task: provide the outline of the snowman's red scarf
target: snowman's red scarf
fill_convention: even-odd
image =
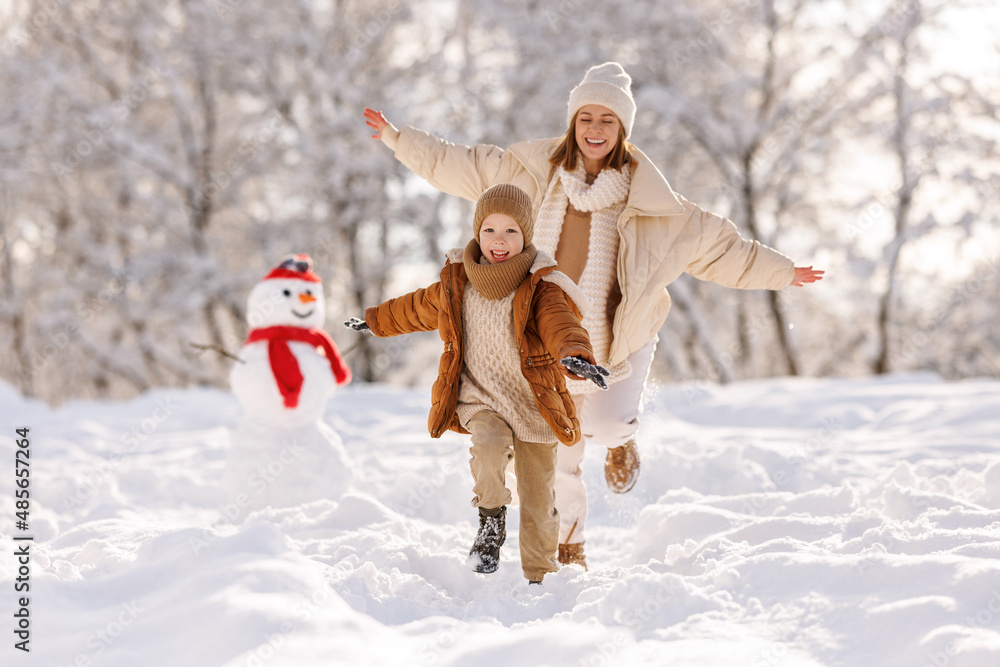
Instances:
[[[325,331],[315,328],[311,329],[289,326],[275,326],[250,330],[245,344],[267,340],[270,365],[279,390],[283,396],[285,408],[297,408],[299,395],[304,379],[297,361],[288,344],[289,341],[303,342],[323,349],[330,364],[331,370],[338,385],[347,384],[351,379],[351,369],[345,364],[333,340]]]

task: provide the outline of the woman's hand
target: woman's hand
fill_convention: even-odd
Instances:
[[[381,112],[381,111],[371,109],[366,107],[364,111],[364,115],[367,125],[376,131],[376,133],[370,136],[374,139],[381,139],[383,130],[390,125]]]
[[[794,267],[794,276],[791,285],[796,286],[803,286],[807,283],[813,283],[821,280],[825,272],[814,270],[812,266],[808,267]]]

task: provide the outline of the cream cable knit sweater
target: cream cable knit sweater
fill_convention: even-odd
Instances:
[[[464,292],[462,308],[464,351],[464,364],[458,398],[457,415],[465,428],[475,414],[485,409],[496,411],[512,429],[517,438],[525,442],[551,443],[557,440],[550,427],[539,412],[530,386],[521,371],[521,361],[514,334],[512,304],[516,291],[503,298],[491,301],[478,292],[472,283],[468,281]]]
[[[521,372],[521,361],[513,330],[513,300],[516,290],[506,297],[498,300],[490,301],[478,293],[470,280],[463,294],[463,314],[464,366],[460,384],[457,411],[461,424],[467,428],[470,420],[477,412],[488,408],[501,415],[520,440],[527,442],[550,443],[558,440],[540,413],[529,384]],[[541,278],[560,287],[585,318],[592,308],[587,297],[573,281],[559,271],[554,271]],[[547,253],[539,251],[531,268],[531,273],[546,266],[555,266],[555,260]],[[446,254],[450,262],[461,262],[464,255],[464,249],[453,249]]]

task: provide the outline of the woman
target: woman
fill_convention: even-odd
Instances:
[[[576,281],[593,303],[583,323],[590,336],[597,362],[611,371],[606,392],[594,392],[589,382],[566,382],[578,405],[584,439],[573,447],[559,445],[555,502],[560,515],[559,562],[586,565],[584,549],[587,502],[580,466],[587,440],[607,448],[604,476],[611,491],[625,493],[635,485],[640,467],[635,439],[642,395],[659,332],[671,305],[666,287],[683,273],[734,288],[776,290],[818,281],[824,272],[798,266],[776,250],[742,238],[731,221],[703,210],[676,194],[647,157],[628,141],[636,114],[630,77],[618,63],[609,62],[591,68],[569,96],[566,133],[563,137],[520,142],[505,150],[491,145],[464,146],[453,144],[411,127],[398,131],[377,110],[365,109],[366,122],[402,163],[443,192],[475,201],[483,191],[497,183],[512,182],[530,195],[536,214],[535,243],[539,249],[554,255],[561,271]]]

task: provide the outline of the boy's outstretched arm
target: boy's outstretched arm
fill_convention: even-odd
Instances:
[[[590,379],[600,386],[608,372],[597,365],[588,334],[581,324],[579,318],[562,289],[551,283],[541,282],[536,293],[535,318],[539,333],[550,354],[562,364],[564,376],[574,379],[584,378]]]
[[[368,308],[365,313],[364,322],[370,329],[372,334],[379,337],[385,337],[424,331],[432,331],[438,328],[444,289],[439,281],[425,288],[418,289],[413,292],[388,300],[378,306]]]

